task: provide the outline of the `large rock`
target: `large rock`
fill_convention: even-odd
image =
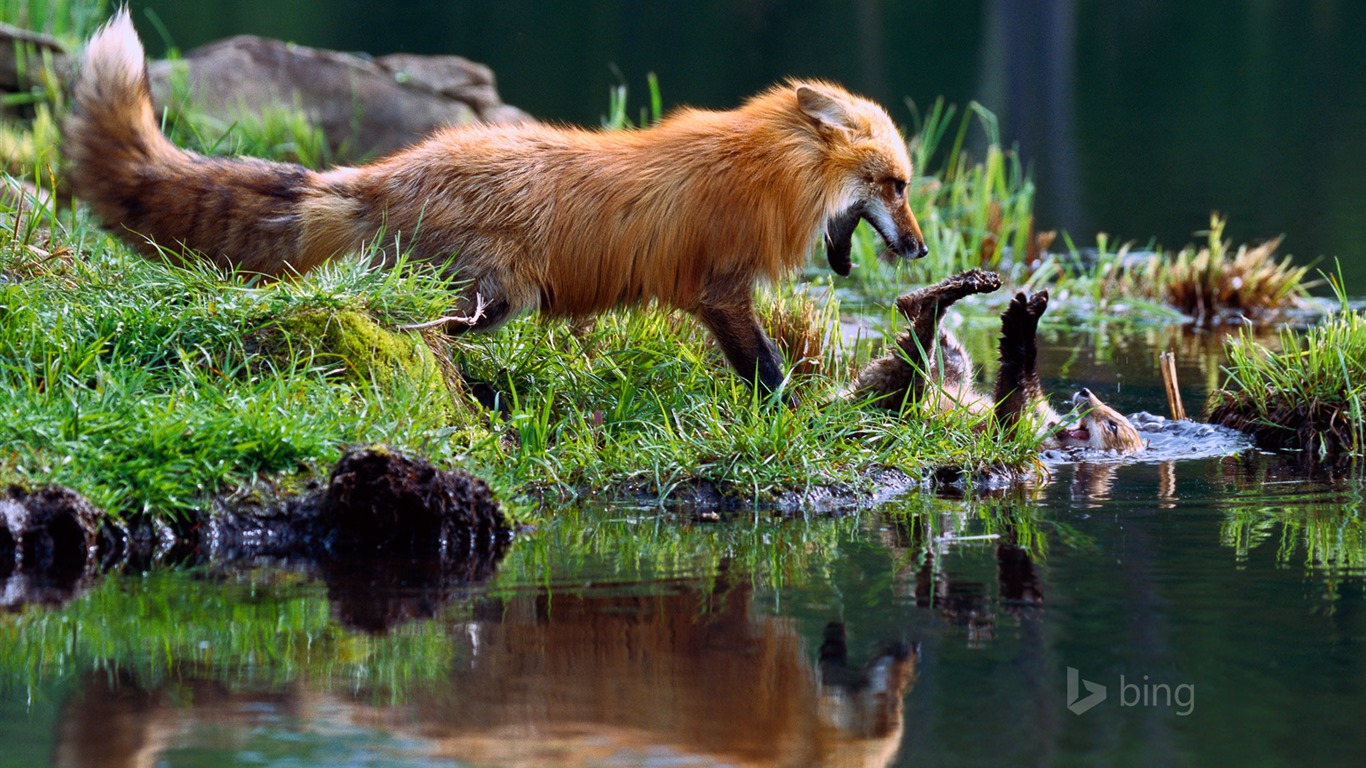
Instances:
[[[443,126],[480,122],[505,123],[532,119],[525,113],[500,101],[490,68],[456,56],[418,56],[402,54],[373,59],[351,54],[305,47],[253,36],[237,36],[192,50],[180,61],[153,61],[149,69],[155,103],[179,108],[185,98],[194,109],[229,122],[242,114],[257,115],[269,109],[300,109],[324,132],[333,151],[350,158],[383,154],[407,145]]]

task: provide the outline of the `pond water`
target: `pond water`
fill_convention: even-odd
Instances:
[[[1194,765],[1357,764],[1366,745],[1361,723],[1366,697],[1366,528],[1360,520],[1363,480],[1351,468],[1307,466],[1296,458],[1246,452],[1237,456],[1129,464],[1061,464],[1046,485],[966,500],[915,492],[848,518],[773,520],[761,513],[717,520],[600,503],[558,511],[552,522],[515,540],[488,583],[386,586],[362,563],[346,575],[269,562],[105,575],[63,606],[15,608],[0,624],[0,766],[865,765],[1096,764]],[[1045,331],[1042,358],[1055,393],[1084,383],[1126,411],[1162,409],[1156,349],[1183,348],[1182,381],[1192,408],[1213,365],[1200,338],[1169,330],[1125,334],[1122,346],[1104,334]]]

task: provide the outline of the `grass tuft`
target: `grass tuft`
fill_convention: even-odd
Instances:
[[[1247,331],[1226,343],[1228,381],[1224,389],[1213,392],[1207,408],[1209,421],[1239,429],[1252,435],[1260,447],[1271,449],[1294,448],[1320,455],[1363,455],[1366,448],[1366,319],[1350,308],[1339,276],[1330,280],[1342,310],[1302,335],[1288,328],[1279,333],[1280,352],[1274,352],[1256,341]]]
[[[1188,246],[1169,258],[1161,257],[1146,260],[1120,273],[1115,288],[1131,295],[1163,302],[1191,317],[1201,326],[1230,321],[1261,320],[1276,312],[1300,306],[1308,291],[1304,279],[1311,267],[1294,265],[1290,257],[1275,258],[1282,238],[1276,238],[1255,246],[1242,245],[1234,252],[1229,241],[1222,238],[1227,219],[1212,213],[1205,247]]]

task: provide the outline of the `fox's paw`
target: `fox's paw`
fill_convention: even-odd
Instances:
[[[897,307],[908,320],[915,323],[922,312],[927,312],[939,314],[957,301],[969,295],[993,292],[1002,286],[1001,278],[996,273],[978,269],[973,269],[946,278],[938,283],[903,294],[896,301]]]
[[[964,287],[970,289],[968,293],[972,294],[987,293],[993,292],[1001,287],[1002,281],[997,273],[979,269],[972,269],[959,274],[953,278],[963,283]]]
[[[1002,316],[1003,333],[1009,337],[1018,336],[1032,336],[1036,330],[1040,317],[1046,309],[1048,301],[1048,294],[1046,290],[1028,296],[1022,292],[1016,293]]]
[[[993,292],[1002,286],[1001,278],[996,273],[978,269],[972,269],[946,278],[935,284],[903,294],[896,302],[909,317],[909,310],[925,306],[931,307],[938,306],[945,307],[969,295]]]

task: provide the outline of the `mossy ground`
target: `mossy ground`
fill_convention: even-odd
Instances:
[[[379,393],[409,388],[420,405],[444,420],[454,422],[458,411],[469,408],[458,380],[448,380],[434,352],[416,332],[385,328],[364,312],[351,309],[330,310],[322,308],[312,308],[281,317],[261,333],[262,345],[277,365],[287,365],[294,361],[304,361],[334,368],[339,378],[356,386],[373,386]]]

